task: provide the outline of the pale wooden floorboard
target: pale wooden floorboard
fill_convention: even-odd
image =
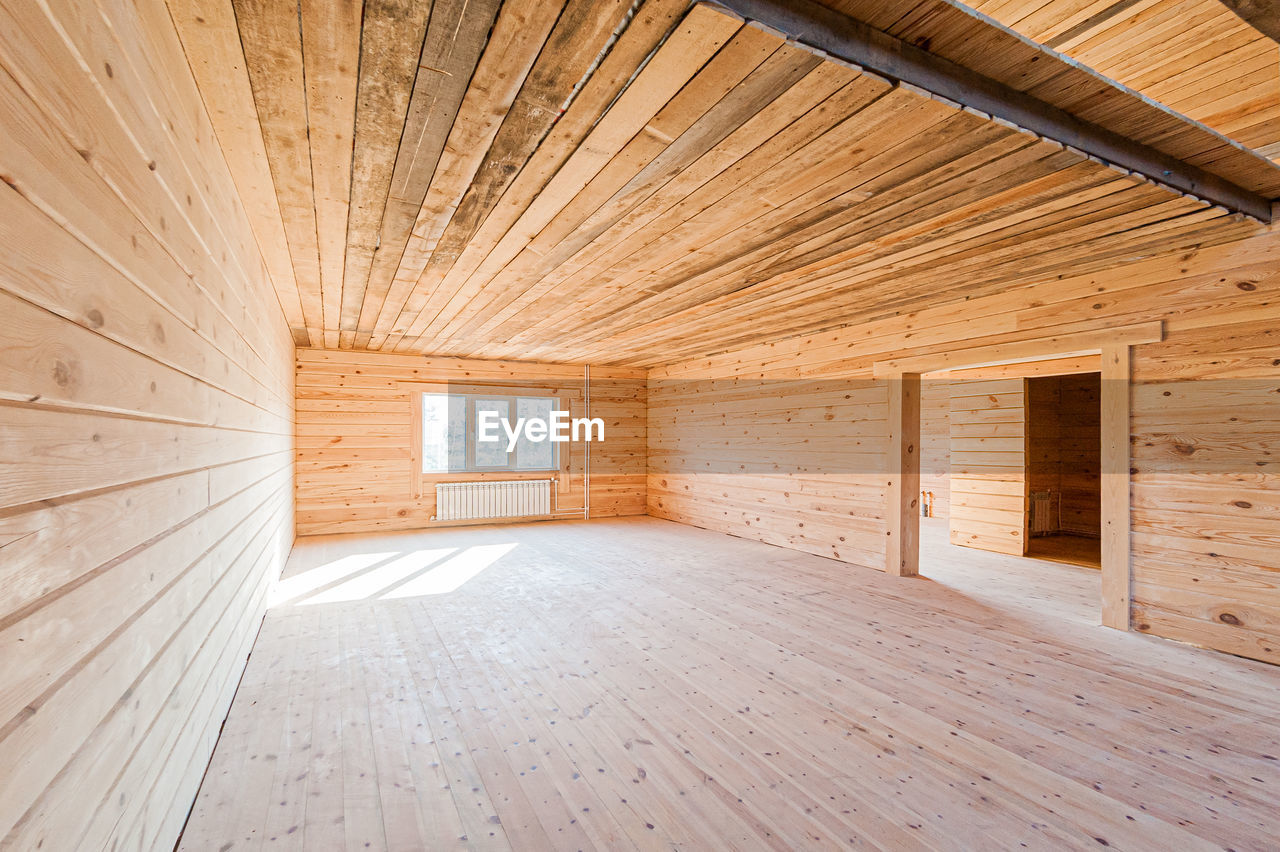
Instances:
[[[300,538],[262,631],[181,844],[182,849],[424,849],[989,848],[1266,849],[1280,836],[1280,668],[1099,626],[1097,570],[950,546],[944,520],[924,521],[922,578],[895,578],[835,561],[650,518]]]
[[[1082,566],[1101,569],[1101,543],[1099,538],[1067,534],[1055,534],[1041,537],[1032,537],[1028,544],[1028,556],[1033,558]]]

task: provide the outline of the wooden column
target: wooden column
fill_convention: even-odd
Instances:
[[[1130,626],[1131,580],[1130,547],[1130,346],[1114,345],[1103,348],[1101,375],[1101,503],[1102,622],[1105,626],[1128,631]]]
[[[887,539],[886,544],[886,572],[897,576],[913,576],[918,574],[919,559],[920,415],[920,396],[921,382],[919,373],[903,373],[889,378],[888,420],[890,433],[888,484],[886,506]]]

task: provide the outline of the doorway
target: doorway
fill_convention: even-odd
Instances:
[[[1064,623],[1096,622],[1101,591],[1101,399],[1100,357],[1094,356],[951,371],[921,378],[921,575],[995,609],[1022,609]]]
[[[1100,368],[1102,386],[1100,398],[1101,488],[1101,624],[1115,629],[1130,630],[1132,585],[1130,556],[1130,372],[1132,347],[1164,340],[1162,321],[1134,325],[1103,328],[873,362],[873,376],[886,382],[888,402],[888,459],[890,471],[885,490],[885,571],[893,576],[913,576],[919,574],[921,510],[921,377],[1033,364],[1045,367],[1087,358]],[[1043,374],[1064,374],[1063,369],[1048,369]]]
[[[1025,407],[1026,548],[1025,556],[1101,569],[1101,374],[1091,373],[1031,377],[1026,380]]]

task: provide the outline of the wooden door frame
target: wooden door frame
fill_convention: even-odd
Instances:
[[[1163,322],[1158,322],[1064,333],[1039,338],[874,362],[873,375],[888,382],[889,440],[890,470],[885,504],[886,530],[886,572],[898,576],[915,576],[919,570],[920,387],[923,374],[1021,364],[1084,356],[1099,356],[1101,376],[1101,511],[1102,585],[1101,618],[1103,626],[1130,630],[1131,593],[1130,502],[1130,395],[1132,346],[1163,341]]]

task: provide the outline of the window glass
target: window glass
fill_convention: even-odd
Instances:
[[[516,468],[523,470],[542,470],[555,468],[555,445],[550,439],[549,429],[553,407],[553,399],[546,397],[518,397],[517,402],[517,416],[527,421],[534,419],[538,419],[548,424],[548,432],[542,441],[536,442],[529,439],[525,430],[521,431],[516,451]]]
[[[509,399],[493,398],[476,398],[474,402],[476,433],[474,447],[474,463],[477,468],[508,468],[510,464],[510,455],[507,450],[508,440],[507,432],[500,421],[505,421],[513,426],[510,416],[511,403]],[[497,440],[487,441],[480,441],[481,430],[486,421],[497,424],[489,428],[487,435],[497,436]]]
[[[466,397],[446,394],[428,393],[423,395],[422,406],[422,455],[424,472],[441,472],[462,471],[466,469]]]

